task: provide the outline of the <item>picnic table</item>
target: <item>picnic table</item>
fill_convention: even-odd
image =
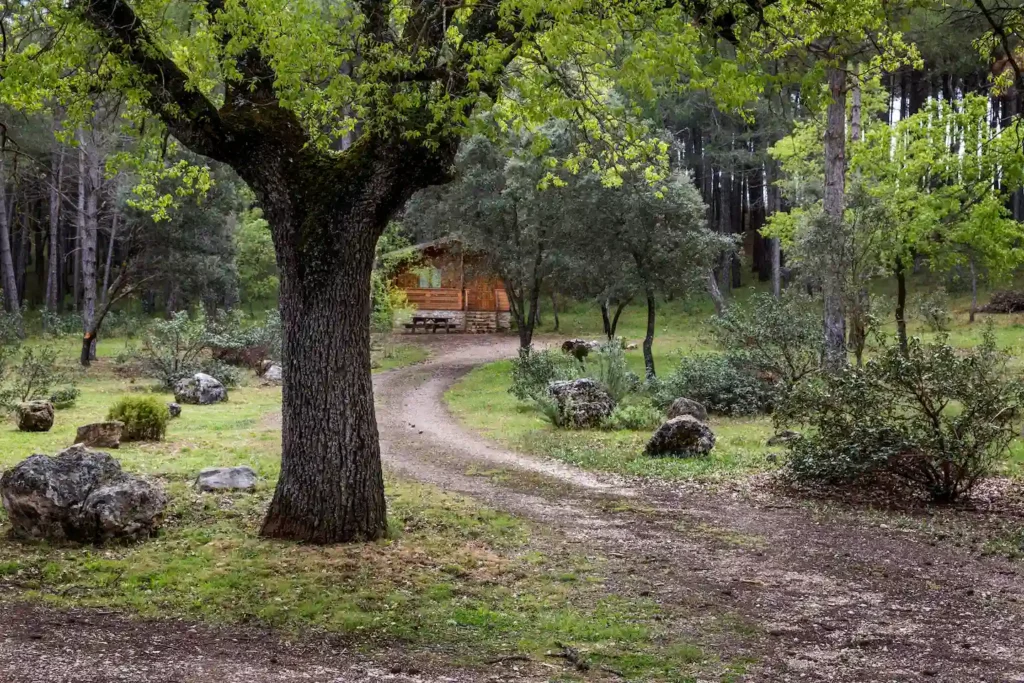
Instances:
[[[451,330],[456,328],[456,323],[448,317],[442,316],[429,316],[413,315],[410,323],[406,323],[405,328],[416,334],[417,329],[422,328],[425,332],[429,329],[432,333],[436,333],[437,329],[442,328],[448,333]]]

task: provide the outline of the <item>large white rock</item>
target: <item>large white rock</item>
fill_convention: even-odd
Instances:
[[[205,373],[196,373],[195,375],[178,381],[175,386],[175,398],[178,403],[198,405],[207,405],[228,400],[227,390],[219,380]]]

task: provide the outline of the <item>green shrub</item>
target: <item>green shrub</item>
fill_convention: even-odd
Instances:
[[[991,329],[987,330],[982,346],[966,353],[950,346],[944,338],[927,345],[913,338],[905,355],[895,346],[887,345],[861,369],[852,367],[804,385],[792,393],[776,415],[778,425],[807,425],[812,428],[801,438],[790,443],[789,472],[797,480],[834,484],[865,484],[895,481],[938,502],[951,502],[969,493],[978,481],[991,473],[1017,433],[1013,426],[1024,407],[1024,389],[1017,378],[1006,370],[1007,357],[997,351]]]
[[[918,315],[930,331],[937,332],[949,331],[952,318],[947,291],[943,288],[938,288],[927,293],[920,297],[916,303],[915,308]]]
[[[166,404],[155,397],[149,396],[127,396],[122,398],[110,408],[106,419],[120,421],[125,424],[121,435],[124,441],[157,441],[163,439],[169,419],[169,412]]]
[[[81,392],[75,385],[70,385],[53,390],[49,397],[49,401],[53,404],[54,408],[58,410],[66,409],[74,407]]]
[[[622,401],[626,396],[639,390],[642,383],[638,375],[629,369],[622,343],[608,342],[601,347],[599,353],[591,355],[586,366],[585,374],[600,383],[608,392],[616,403]]]
[[[723,348],[732,366],[770,382],[778,382],[785,391],[819,370],[823,347],[820,310],[810,298],[788,290],[780,299],[763,292],[752,296],[746,305],[732,307],[712,321],[712,331],[715,338]]]
[[[584,369],[574,358],[554,351],[521,351],[513,363],[509,392],[519,400],[527,401],[541,397],[546,397],[548,386],[553,382],[580,378]]]
[[[613,412],[602,424],[602,428],[609,430],[647,431],[657,429],[665,422],[665,415],[649,398],[637,401],[618,405]]]
[[[208,358],[201,361],[198,368],[198,372],[202,372],[212,376],[220,381],[226,388],[235,388],[242,382],[242,371],[237,367],[214,358]],[[195,373],[190,373],[186,376],[190,376]]]
[[[667,407],[677,398],[684,397],[700,402],[711,413],[735,416],[770,412],[776,403],[779,392],[779,385],[748,367],[741,366],[734,358],[720,354],[706,354],[683,358],[671,375],[664,379],[651,383],[651,390],[656,403],[662,407]]]
[[[11,357],[15,362],[7,367],[7,376],[0,394],[0,402],[10,409],[20,402],[49,399],[52,390],[55,385],[67,384],[73,381],[73,374],[59,364],[57,348],[50,346],[42,347],[23,347],[18,355]]]

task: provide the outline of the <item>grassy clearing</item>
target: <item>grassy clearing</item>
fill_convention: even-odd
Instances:
[[[510,447],[560,460],[588,469],[676,480],[685,479],[720,480],[775,468],[767,455],[781,450],[767,448],[765,442],[775,432],[769,418],[712,418],[711,425],[718,439],[711,458],[686,460],[647,458],[642,452],[651,432],[617,431],[569,431],[553,429],[534,408],[508,395],[510,363],[502,361],[475,369],[451,389],[446,396],[450,408],[466,426]],[[716,350],[708,333],[709,307],[680,301],[661,304],[653,355],[660,376],[669,374],[683,355]],[[951,344],[966,348],[981,343],[986,324],[992,323],[998,345],[1012,356],[1010,368],[1024,370],[1024,315],[979,315],[974,325],[968,322],[969,297],[962,295],[951,300],[953,319],[948,335]],[[580,304],[561,312],[561,336],[552,336],[550,314],[541,341],[552,344],[571,336],[596,339],[601,337],[601,317],[595,306]],[[634,305],[624,310],[617,333],[630,341],[639,341],[646,331],[646,308]],[[1014,441],[1002,473],[1016,477],[1024,476],[1024,440]],[[910,319],[909,333],[927,340],[938,337],[918,320]],[[631,369],[643,375],[643,356],[638,349],[626,353]],[[740,303],[754,291],[753,287],[735,292],[735,300]],[[895,323],[884,330],[895,335]]]
[[[164,443],[130,443],[114,453],[127,470],[156,479],[168,492],[171,500],[163,530],[156,539],[130,547],[86,548],[0,540],[0,587],[8,598],[36,600],[56,606],[84,606],[123,610],[148,617],[181,617],[225,624],[253,623],[298,632],[315,629],[341,634],[366,651],[381,645],[396,645],[472,665],[503,655],[525,653],[543,662],[558,641],[579,648],[595,667],[605,665],[638,680],[692,681],[698,673],[735,671],[678,633],[669,632],[659,607],[647,598],[616,597],[603,586],[601,559],[572,554],[544,530],[428,486],[388,479],[387,492],[391,524],[390,539],[372,544],[323,548],[260,539],[258,529],[279,471],[280,433],[275,415],[281,401],[281,389],[246,386],[231,391],[229,402],[212,406],[184,406],[182,417],[171,421]],[[53,453],[71,444],[77,425],[102,419],[116,398],[143,388],[112,377],[106,362],[99,362],[81,380],[82,395],[75,408],[58,412],[54,430],[41,434],[20,433],[7,421],[0,428],[0,466],[8,468],[33,452]],[[191,485],[201,467],[250,464],[262,478],[254,494],[212,495],[197,493]],[[423,358],[418,349],[394,353],[390,366]]]
[[[651,435],[649,431],[573,431],[556,429],[542,419],[539,412],[529,405],[518,401],[508,393],[511,362],[503,361],[476,368],[445,394],[450,410],[468,427],[511,447],[548,456],[588,469],[669,479],[696,479],[707,480],[726,479],[763,470],[768,466],[767,453],[772,452],[763,443],[774,433],[769,419],[763,418],[714,418],[711,423],[718,439],[712,458],[697,459],[651,458],[643,455],[643,449]],[[638,352],[629,352],[630,363],[636,363]]]

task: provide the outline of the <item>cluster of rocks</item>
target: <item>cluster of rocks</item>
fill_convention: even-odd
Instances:
[[[35,453],[0,476],[0,497],[11,524],[11,535],[20,539],[101,544],[109,542],[129,543],[144,540],[154,535],[160,527],[168,500],[162,489],[141,477],[124,472],[119,462],[106,452],[92,450],[80,443],[52,456]],[[249,466],[203,469],[195,483],[200,492],[253,491],[259,478]]]

